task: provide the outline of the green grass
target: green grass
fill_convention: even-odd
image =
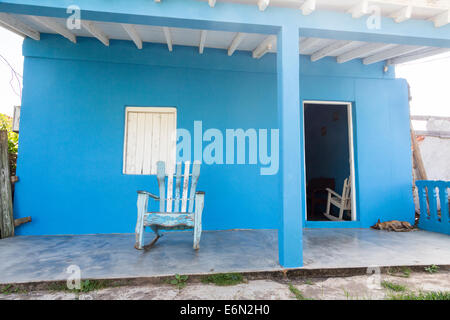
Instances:
[[[14,287],[14,286],[10,284],[6,284],[8,285],[0,286],[0,294],[8,295],[10,294],[17,293],[15,294],[23,293],[27,293],[27,291],[19,288],[20,287]]]
[[[80,289],[70,289],[68,288],[66,283],[61,282],[57,282],[49,284],[48,289],[51,291],[65,291],[79,293],[85,293],[102,289],[110,286],[110,282],[106,280],[93,280],[85,279],[87,280],[82,280],[80,283]]]
[[[310,300],[306,298],[301,291],[291,284],[289,284],[289,289],[295,296],[297,300]]]
[[[401,273],[405,276],[403,277],[409,278],[411,273],[411,269],[407,267],[403,267],[401,272],[403,272]]]
[[[81,282],[81,287],[80,291],[83,292],[87,292],[99,290],[104,288],[109,287],[109,282],[104,280],[90,280],[88,279]]]
[[[389,295],[388,298],[390,300],[446,300],[450,300],[450,292],[425,292],[427,293],[419,292],[420,293],[408,292],[410,293],[405,293]]]
[[[387,281],[382,281],[381,284],[384,288],[397,292],[402,292],[406,291],[406,287],[403,285],[402,285]]]
[[[0,293],[3,294],[7,295],[11,293],[10,289],[12,288],[12,285],[10,284],[7,285],[0,288]]]
[[[206,284],[208,283],[212,283],[218,286],[230,286],[239,284],[244,282],[244,280],[242,274],[238,273],[222,273],[220,274],[216,274],[207,276],[202,279],[202,282]]]
[[[173,279],[169,279],[167,282],[172,285],[176,286],[178,289],[182,289],[183,288],[187,285],[188,277],[187,275],[182,275],[176,274]]]
[[[305,282],[305,284],[310,285],[314,285],[313,281],[309,279],[306,279]]]
[[[423,268],[426,269],[424,270],[432,274],[435,273],[437,273],[439,270],[439,266],[433,265]]]
[[[406,267],[401,267],[403,268],[397,267],[392,267],[394,268],[389,268],[387,272],[389,275],[401,277],[408,278],[410,277],[411,273],[412,272],[410,268]]]

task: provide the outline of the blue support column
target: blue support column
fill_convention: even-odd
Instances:
[[[290,25],[290,27],[282,27],[278,34],[277,47],[278,105],[278,113],[280,133],[280,168],[282,204],[282,220],[278,235],[279,247],[279,263],[286,268],[302,267],[303,263],[303,246],[302,242],[304,202],[304,183],[302,134],[302,118],[299,94],[299,29]]]

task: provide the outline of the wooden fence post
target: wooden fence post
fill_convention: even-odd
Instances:
[[[12,201],[12,197],[11,186],[8,151],[8,134],[6,130],[1,130],[0,133],[0,230],[0,238],[5,238],[9,237],[14,236],[14,223]]]
[[[410,124],[411,136],[411,140],[413,148],[413,158],[418,170],[419,177],[419,180],[427,180],[427,176],[425,167],[423,161],[422,155],[421,154],[419,145],[417,141],[416,135],[411,122]]]

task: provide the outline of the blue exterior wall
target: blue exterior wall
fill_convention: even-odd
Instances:
[[[231,58],[222,50],[206,49],[203,55],[198,54],[197,48],[175,46],[171,54],[165,45],[145,44],[143,50],[137,50],[130,41],[111,41],[110,47],[105,47],[96,40],[80,37],[75,45],[57,36],[43,35],[40,42],[24,40],[25,64],[19,154],[17,173],[21,181],[16,184],[15,217],[32,215],[34,221],[16,230],[20,234],[67,234],[133,232],[136,218],[136,190],[144,189],[158,193],[155,176],[131,176],[122,174],[125,106],[175,106],[178,110],[178,127],[193,131],[194,120],[203,120],[203,129],[218,128],[224,132],[226,128],[277,128],[277,90],[276,55],[268,54],[256,61],[248,52],[236,52]],[[383,64],[367,66],[355,61],[340,65],[330,58],[313,64],[306,57],[300,57],[300,88],[301,100],[349,101],[353,103],[358,222],[344,224],[334,223],[309,224],[305,226],[368,227],[377,220],[399,219],[412,222],[414,218],[411,189],[412,185],[407,82],[394,79],[393,72],[383,73]],[[203,165],[198,189],[206,191],[203,229],[260,228],[279,228],[281,221],[281,197],[279,176],[261,176],[258,165]]]

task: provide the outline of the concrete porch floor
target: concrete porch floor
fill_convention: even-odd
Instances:
[[[147,251],[137,251],[134,247],[134,234],[83,235],[71,236],[21,236],[0,240],[0,283],[11,283],[66,280],[69,274],[65,272],[69,265],[77,265],[81,268],[82,278],[102,279],[149,277],[178,274],[202,274],[214,272],[250,272],[283,270],[278,262],[277,230],[240,230],[236,231],[212,231],[203,233],[199,252],[192,249],[192,232],[180,232],[166,233],[153,248]],[[324,269],[380,266],[450,265],[450,236],[424,231],[418,231],[407,233],[391,233],[366,229],[304,229],[304,269]],[[152,238],[150,233],[146,239]]]

